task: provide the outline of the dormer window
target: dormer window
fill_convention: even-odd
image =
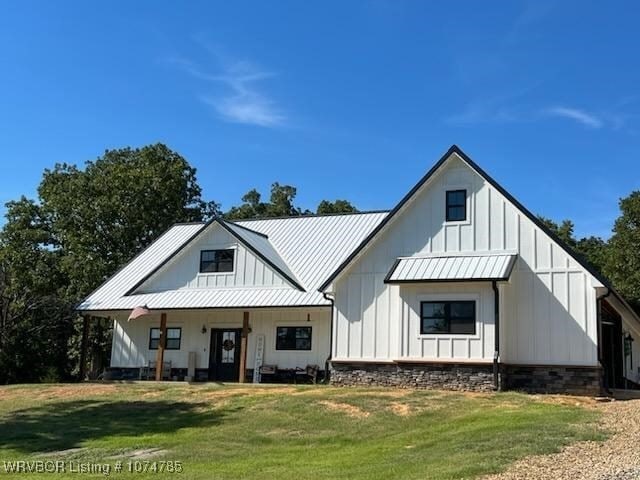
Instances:
[[[234,268],[234,249],[226,249],[222,250],[202,250],[200,254],[200,273],[218,273],[233,272]]]
[[[465,221],[466,219],[466,190],[451,190],[446,192],[446,222]]]

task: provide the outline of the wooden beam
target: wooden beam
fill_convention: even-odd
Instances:
[[[243,321],[241,337],[240,354],[239,383],[245,383],[246,375],[247,346],[247,342],[249,330],[249,312],[245,311],[243,314]]]
[[[166,336],[167,334],[166,329],[167,317],[166,313],[161,313],[160,332],[160,336],[158,346],[156,361],[156,375],[155,377],[156,381],[162,380],[164,357],[164,352],[166,345]]]
[[[87,353],[88,347],[89,325],[89,317],[85,315],[82,317],[83,321],[82,330],[81,344],[80,349],[79,372],[79,381],[83,381],[86,379],[87,367]]]

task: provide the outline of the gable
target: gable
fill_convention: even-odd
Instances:
[[[214,222],[210,225],[195,239],[167,263],[154,273],[135,289],[134,293],[146,293],[185,289],[205,289],[243,287],[289,287],[288,280],[271,265],[233,235],[218,222]],[[200,251],[217,249],[234,249],[234,265],[233,272],[209,273],[200,273]]]
[[[595,287],[605,284],[599,274],[586,265],[529,212],[458,149],[453,146],[376,229],[328,279],[319,289],[324,290],[348,272],[384,274],[388,272],[396,258],[437,253],[452,254],[463,252],[491,252],[502,251],[520,253],[519,263],[525,263],[534,269],[575,268],[588,272]],[[467,219],[462,222],[446,222],[445,207],[446,190],[466,189],[467,193]]]

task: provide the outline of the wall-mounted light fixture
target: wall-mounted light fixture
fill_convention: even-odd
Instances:
[[[310,313],[307,313],[307,322],[310,322],[311,321],[310,317]]]
[[[203,323],[202,327],[201,332],[203,335],[206,334],[207,330],[206,326]]]

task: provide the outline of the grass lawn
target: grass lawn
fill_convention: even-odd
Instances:
[[[440,479],[471,478],[499,470],[524,455],[552,452],[573,441],[604,438],[594,424],[596,411],[577,405],[573,398],[562,402],[514,393],[484,395],[371,388],[335,388],[323,386],[234,386],[137,383],[131,384],[40,385],[0,387],[0,478],[7,478],[4,462],[10,460],[62,460],[68,466],[79,462],[124,463],[123,473],[112,472],[109,478],[268,479]],[[133,456],[138,462],[181,461],[183,473],[127,474],[127,463]],[[19,474],[14,478],[105,478],[104,474],[82,475],[68,472],[64,474]],[[138,450],[160,449],[153,453]]]

